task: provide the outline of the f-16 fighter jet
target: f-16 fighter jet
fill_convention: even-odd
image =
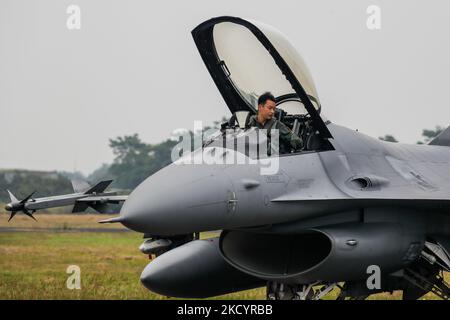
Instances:
[[[11,212],[9,222],[18,212],[22,212],[28,216],[36,220],[32,214],[38,210],[64,206],[74,205],[72,212],[80,212],[85,211],[89,206],[98,212],[102,213],[106,211],[108,202],[116,204],[125,201],[127,196],[116,195],[116,192],[105,192],[104,190],[111,184],[112,180],[108,180],[102,181],[91,187],[86,183],[73,180],[72,183],[75,193],[63,195],[39,198],[33,198],[35,191],[22,200],[19,200],[8,190],[11,201],[10,203],[6,205],[5,210]]]
[[[208,297],[267,285],[267,299],[319,299],[335,288],[340,288],[339,299],[362,299],[379,292],[403,290],[403,299],[416,299],[430,291],[445,299],[450,296],[450,289],[442,274],[450,268],[450,128],[426,146],[385,142],[327,121],[321,114],[321,103],[308,69],[292,44],[276,29],[258,22],[232,17],[218,17],[202,23],[191,32],[202,58],[232,115],[221,131],[191,155],[195,158],[200,155],[221,159],[247,159],[247,163],[188,163],[182,158],[151,176],[135,189],[124,204],[119,217],[110,219],[143,234],[147,239],[140,248],[144,253],[157,255],[142,272],[141,281],[149,290],[168,296],[183,297]],[[251,163],[252,156],[249,152],[256,128],[247,126],[247,121],[258,112],[258,97],[270,90],[275,97],[277,111],[274,116],[304,141],[301,150],[289,150],[271,158],[278,161],[278,171],[262,175],[262,162]],[[198,240],[197,232],[222,230],[220,236],[206,240]],[[243,144],[247,147],[240,150],[234,146]]]
[[[171,297],[208,297],[266,285],[268,299],[319,299],[335,288],[341,289],[337,299],[363,299],[374,293],[402,290],[404,299],[416,299],[430,291],[445,299],[449,299],[450,289],[442,274],[450,268],[450,128],[427,145],[409,145],[382,141],[325,120],[318,94],[306,65],[293,46],[280,32],[266,24],[234,17],[218,17],[202,23],[191,32],[203,60],[231,113],[229,121],[196,151],[183,153],[181,158],[148,178],[133,191],[123,205],[119,216],[103,222],[119,222],[130,229],[145,234],[141,252],[157,255],[142,272],[141,281],[149,290]],[[283,152],[276,152],[276,132],[263,131],[267,124],[249,125],[266,105],[257,101],[267,91],[272,91],[277,110],[263,111],[266,117],[273,116],[303,141],[300,149],[283,148]],[[199,240],[198,232],[221,230],[220,236]],[[253,153],[255,145],[266,148],[267,154]],[[269,164],[272,170],[264,171]]]

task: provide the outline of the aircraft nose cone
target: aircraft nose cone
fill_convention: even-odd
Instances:
[[[126,227],[135,231],[155,235],[172,235],[189,233],[201,231],[222,229],[234,214],[233,200],[235,196],[230,181],[220,168],[204,165],[180,165],[172,164],[148,178],[131,193],[121,210],[121,221]]]
[[[11,204],[7,204],[5,207],[5,210],[8,211],[12,211],[12,205]]]

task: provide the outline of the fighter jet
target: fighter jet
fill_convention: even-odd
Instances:
[[[205,65],[229,109],[232,116],[220,131],[189,156],[210,156],[223,159],[245,159],[247,163],[185,163],[182,158],[148,178],[134,190],[124,204],[118,217],[102,222],[117,222],[144,235],[141,252],[157,255],[142,272],[141,281],[148,290],[167,296],[191,298],[208,297],[266,285],[268,299],[319,299],[334,289],[340,289],[337,299],[364,299],[374,293],[402,290],[404,299],[417,299],[430,291],[448,300],[450,289],[442,274],[450,268],[450,128],[427,145],[410,145],[383,141],[333,123],[325,119],[316,89],[305,63],[292,44],[275,28],[259,22],[233,17],[217,17],[202,23],[192,31],[193,38]],[[268,89],[275,95],[278,109],[277,118],[303,139],[305,147],[274,156],[280,168],[274,173],[261,174],[262,163],[251,163],[250,148],[236,149],[241,141],[246,146],[253,144],[255,128],[248,128],[246,120],[257,111],[257,97]],[[198,232],[220,230],[220,236],[199,240]]]
[[[128,228],[143,234],[145,240],[140,248],[143,253],[157,256],[142,270],[141,281],[147,289],[165,296],[191,298],[204,298],[247,289],[266,286],[268,299],[290,299],[297,300],[320,299],[334,289],[340,289],[336,299],[364,299],[372,294],[402,290],[404,299],[418,299],[429,291],[448,300],[450,289],[442,274],[450,268],[450,128],[427,145],[412,145],[386,142],[333,123],[325,119],[316,89],[305,63],[292,44],[277,29],[259,22],[226,16],[206,20],[192,31],[193,38],[206,67],[230,111],[230,120],[224,123],[220,131],[208,138],[197,151],[183,153],[180,159],[149,177],[133,191],[123,205],[119,216],[102,222],[121,223]],[[257,112],[257,98],[268,89],[275,95],[277,107],[276,117],[304,141],[302,149],[276,153],[276,132],[272,135],[248,126],[248,118]],[[218,236],[200,240],[199,232],[220,231]],[[272,152],[253,154],[255,144]],[[262,172],[270,163],[274,172]],[[219,161],[194,161],[203,158],[214,159]]]
[[[36,220],[33,214],[38,210],[64,206],[74,205],[72,212],[84,212],[89,206],[98,212],[102,213],[106,211],[108,202],[117,204],[126,200],[127,196],[116,195],[116,192],[104,192],[105,189],[111,184],[112,180],[108,180],[102,181],[91,187],[86,183],[81,181],[73,180],[72,183],[75,193],[63,195],[40,198],[33,198],[34,192],[29,195],[22,200],[19,200],[7,189],[11,202],[5,206],[5,210],[11,212],[9,222],[18,212],[22,212],[28,216]]]

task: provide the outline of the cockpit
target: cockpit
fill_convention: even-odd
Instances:
[[[267,156],[276,154],[278,155],[295,154],[310,151],[319,151],[332,150],[333,148],[328,140],[322,138],[315,128],[310,116],[307,112],[301,113],[300,111],[304,108],[298,96],[294,94],[277,97],[277,107],[274,117],[289,128],[293,134],[297,135],[303,142],[301,147],[297,149],[282,141],[277,141],[277,143],[272,143],[271,137],[273,132],[262,132],[257,128],[249,126],[250,117],[255,113],[248,111],[238,111],[233,114],[228,121],[221,124],[220,130],[206,140],[203,146],[206,147],[216,146],[232,148],[239,148],[240,142],[246,147],[241,147],[244,153],[248,156],[252,154],[252,146],[256,149],[257,143],[261,149],[261,143],[267,143]],[[259,158],[262,152],[257,152],[258,156],[254,156]]]
[[[248,127],[248,118],[258,112],[257,100],[260,95],[268,90],[276,97],[276,119],[286,125],[291,131],[302,139],[303,145],[300,150],[289,150],[289,148],[280,148],[280,154],[289,154],[308,151],[318,151],[334,149],[327,139],[332,138],[326,124],[320,116],[321,106],[312,78],[302,58],[284,35],[272,27],[258,22],[232,17],[219,17],[207,21],[195,28],[191,33],[208,70],[232,114],[228,122],[223,123],[221,129],[222,139],[228,140],[228,137],[238,131],[240,135],[256,131]]]

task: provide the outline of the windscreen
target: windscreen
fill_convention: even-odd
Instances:
[[[261,43],[249,29],[241,25],[230,22],[223,22],[214,26],[213,35],[216,52],[225,74],[227,74],[230,80],[244,100],[257,111],[257,99],[262,93],[269,91],[276,97],[296,94],[288,80],[284,76],[271,55]],[[283,48],[277,48],[282,54],[284,59],[287,57],[293,72],[301,76],[304,82],[302,82],[308,95],[312,98],[313,105],[318,109],[318,101],[316,92],[308,71],[303,61],[296,51],[282,35],[273,30],[263,30],[264,33],[273,44]],[[303,114],[307,112],[300,101],[291,101],[290,103],[279,106],[288,108],[290,114]]]

